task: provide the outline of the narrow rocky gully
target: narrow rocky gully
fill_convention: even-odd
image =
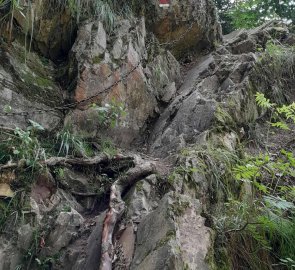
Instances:
[[[211,181],[217,174],[212,168],[205,171],[205,165],[211,164],[210,151],[222,149],[232,156],[239,151],[241,142],[251,137],[253,123],[257,123],[266,114],[256,105],[255,92],[270,89],[265,87],[268,79],[259,72],[260,56],[271,40],[291,47],[295,42],[294,36],[283,23],[272,21],[250,30],[237,30],[223,37],[214,4],[210,0],[186,1],[172,1],[168,7],[159,5],[157,1],[129,1],[133,12],[125,16],[116,14],[112,21],[108,16],[92,17],[81,13],[78,21],[66,5],[52,0],[34,1],[21,1],[22,8],[9,15],[8,24],[0,27],[0,270],[42,269],[89,270],[130,269],[134,270],[195,269],[288,269],[271,267],[274,262],[270,254],[263,253],[270,267],[252,268],[247,266],[247,261],[225,246],[234,238],[222,238],[216,226],[216,217],[224,212],[227,194],[220,179],[228,164],[226,155],[216,168],[222,172],[219,180]],[[226,183],[232,186],[237,198],[251,197],[248,184]],[[290,79],[282,96],[293,102],[294,77],[281,72]],[[0,1],[0,14],[5,10]],[[239,226],[228,231],[239,231]]]

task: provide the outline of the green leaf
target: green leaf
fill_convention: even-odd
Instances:
[[[43,126],[36,122],[32,120],[29,120],[29,121],[31,125],[34,129],[42,131],[45,130]]]
[[[268,193],[267,187],[263,184],[256,182],[258,181],[253,181],[254,186],[260,191],[262,191],[264,193]]]
[[[268,109],[273,107],[277,104],[274,103],[271,103],[269,99],[265,98],[264,94],[259,92],[258,91],[255,95],[257,104],[261,107],[263,108],[267,108]]]
[[[291,209],[295,209],[295,207],[293,203],[285,200],[280,197],[276,197],[271,195],[267,196],[263,196],[263,200],[264,199],[266,203],[268,203],[270,207],[274,207],[284,211],[287,210]]]
[[[13,149],[13,154],[16,155],[20,154],[20,151],[15,149],[14,151]]]
[[[290,130],[289,126],[284,122],[280,121],[279,122],[271,123],[271,126],[279,128],[285,130]]]
[[[12,107],[9,105],[5,105],[3,109],[4,112],[7,113],[11,112],[12,111]]]

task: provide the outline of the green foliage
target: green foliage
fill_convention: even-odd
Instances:
[[[218,210],[214,219],[214,225],[218,233],[218,241],[226,245],[233,265],[232,269],[238,269],[242,267],[247,267],[247,269],[270,269],[266,266],[271,264],[276,260],[279,265],[291,266],[287,269],[292,269],[292,262],[294,261],[295,239],[295,229],[294,204],[277,197],[271,196],[265,196],[261,199],[254,199],[252,203],[235,200],[230,200],[225,204],[225,208]],[[263,264],[265,267],[260,268]]]
[[[236,126],[236,122],[235,124],[234,120],[228,111],[232,109],[230,105],[232,104],[226,104],[231,108],[223,108],[220,106],[218,106],[216,110],[214,115],[218,124],[220,125],[221,123],[222,127],[234,127]]]
[[[267,108],[267,109],[271,108],[276,104],[271,103],[269,99],[265,98],[264,94],[262,93],[257,92],[255,96],[256,97],[256,101],[259,106],[263,108]]]
[[[233,1],[227,0],[214,0],[218,10],[221,21],[224,34],[227,34],[232,31],[241,28],[252,28],[258,26],[264,22],[271,19],[280,19],[285,21],[295,23],[295,6],[294,2],[287,0],[283,0],[279,1],[275,0],[270,0],[266,1],[262,0],[237,0]]]
[[[214,221],[215,228],[219,231],[224,233],[225,232],[229,230],[233,230],[242,228],[245,224],[247,222],[254,222],[253,217],[258,214],[257,213],[257,202],[254,202],[251,204],[243,202],[234,199],[230,199],[226,202],[225,202],[223,211],[220,211],[220,213],[217,217],[213,217]]]
[[[57,256],[49,256],[51,257],[40,258],[42,259],[36,258],[35,259],[36,263],[39,270],[48,270],[52,269],[52,265],[57,261]]]
[[[219,15],[219,19],[222,26],[222,30],[223,34],[227,34],[233,31],[234,29],[232,23],[232,19],[230,15],[229,16],[229,11],[232,7],[233,5],[231,1],[227,0],[214,0]]]
[[[256,93],[256,101],[259,107],[271,110],[271,114],[270,125],[273,127],[279,128],[285,130],[289,130],[291,129],[289,125],[291,120],[291,123],[295,123],[295,102],[289,105],[285,105],[279,106],[275,103],[271,103],[270,100],[265,97],[264,94],[260,93]]]
[[[81,155],[85,157],[93,155],[93,154],[90,148],[86,142],[81,138],[77,135],[73,134],[69,129],[63,129],[56,134],[56,142],[58,146],[59,144],[59,149],[57,153],[57,156],[61,155],[64,156],[72,155],[73,156],[77,155]]]
[[[38,138],[38,133],[43,131],[45,129],[41,125],[29,119],[31,125],[25,130],[19,128],[15,128],[13,133],[9,134],[4,134],[6,138],[4,138],[0,145],[0,162],[3,163],[7,162],[9,160],[21,160],[25,161],[27,166],[34,168],[40,160],[46,160],[46,155],[45,150],[42,146]]]
[[[56,12],[60,12],[66,9],[69,10],[73,18],[76,19],[77,23],[84,20],[91,18],[95,18],[103,22],[104,26],[108,31],[112,31],[113,27],[114,27],[117,16],[128,16],[129,10],[127,5],[125,2],[118,0],[50,0],[50,9]]]
[[[43,231],[41,232],[40,228],[36,228],[33,234],[33,238],[29,248],[23,257],[23,261],[22,264],[18,265],[16,269],[31,269],[48,270],[52,269],[53,263],[54,263],[59,259],[60,255],[59,253],[55,254],[52,256],[40,256],[41,246],[40,247],[41,240],[42,238],[44,242],[45,232]]]
[[[97,104],[92,104],[91,108],[97,111],[99,124],[100,123],[103,127],[109,127],[113,128],[119,125],[119,121],[126,116],[126,112],[124,108],[124,104],[113,100],[109,103],[106,103],[106,104],[102,106],[98,106]]]
[[[102,152],[110,156],[115,156],[117,153],[118,152],[116,147],[114,146],[113,142],[109,139],[104,139],[100,141],[101,148],[101,152]]]
[[[192,182],[191,181],[191,175],[196,172],[198,171],[198,169],[190,165],[186,166],[180,165],[176,167],[175,167],[173,171],[168,177],[168,182],[172,187],[175,183],[175,182],[179,180],[179,177],[188,183]]]
[[[186,166],[179,166],[176,172],[175,170],[176,175],[172,175],[171,177],[179,175],[182,175],[187,182],[196,185],[191,179],[192,174],[196,173],[204,176],[207,180],[208,186],[209,188],[210,200],[215,203],[220,200],[231,196],[231,192],[236,189],[235,183],[233,180],[233,167],[239,159],[238,154],[227,149],[222,145],[218,145],[218,143],[211,142],[205,147],[196,147],[195,149],[191,149],[189,156],[194,157],[194,161],[191,165],[190,162],[186,162]],[[173,178],[170,180],[173,181]]]
[[[116,16],[114,6],[113,6],[111,1],[105,1],[98,0],[94,1],[94,15],[97,17],[103,22],[106,29],[111,30],[113,29],[116,18]]]
[[[30,210],[30,206],[27,199],[28,198],[25,193],[26,192],[23,183],[21,183],[18,190],[14,192],[14,196],[11,198],[3,199],[3,197],[0,201],[0,234],[4,232],[11,232],[11,231],[19,222],[24,220],[24,212],[28,211]],[[24,180],[20,177],[20,181]]]
[[[295,211],[294,200],[295,158],[293,152],[284,150],[274,154],[266,153],[253,156],[246,155],[244,158],[235,160],[235,164],[232,165],[232,174],[228,174],[239,182],[246,182],[252,184],[252,199],[244,201],[229,198],[228,202],[225,203],[225,211],[216,211],[214,222],[216,229],[220,232],[219,241],[227,246],[230,255],[233,268],[238,268],[243,267],[249,269],[258,269],[259,265],[266,265],[260,269],[267,269],[276,260],[278,266],[284,266],[288,269],[294,268],[295,252]],[[258,106],[265,110],[271,110],[271,119],[281,119],[287,121],[281,124],[270,122],[270,126],[278,127],[284,129],[289,128],[289,122],[294,123],[295,106],[293,104],[280,106],[272,102],[260,93],[256,93],[256,99]]]
[[[261,4],[263,4],[261,0],[248,0],[246,1],[239,1],[233,8],[230,12],[230,17],[232,18],[233,24],[235,29],[246,28],[246,29],[253,28],[263,23],[263,21],[267,18],[272,19],[270,18],[275,18],[276,16],[272,9],[268,9],[262,10],[261,8]]]
[[[295,267],[295,261],[292,259],[288,257],[287,258],[281,259],[280,258],[281,265],[285,266],[289,269],[294,269]]]
[[[251,77],[253,88],[268,94],[266,96],[276,103],[280,105],[291,102],[292,96],[292,87],[295,82],[295,54],[294,47],[285,46],[276,44],[273,42],[267,42],[265,50],[261,55],[259,60],[256,64],[254,68],[255,72],[252,73]]]
[[[272,198],[265,197],[264,200],[267,206],[263,208],[264,212],[257,220],[261,223],[257,229],[259,229],[261,233],[267,236],[270,245],[274,251],[281,260],[286,258],[290,258],[295,261],[295,217],[294,206],[287,202],[278,198]]]
[[[279,191],[280,186],[287,182],[289,178],[295,176],[295,160],[292,152],[282,151],[280,156],[271,156],[268,154],[256,156],[253,157],[249,156],[241,161],[239,164],[234,167],[234,175],[237,180],[251,182],[258,190],[264,194],[274,194]],[[280,195],[284,195],[283,193]]]
[[[24,15],[22,12],[22,7],[19,0],[0,0],[0,23],[4,25],[8,22],[9,26],[9,40],[10,42],[12,37],[13,21],[14,14],[17,10],[19,12],[21,16],[25,16]]]
[[[0,129],[0,164],[5,164],[8,162],[22,161],[22,165],[26,165],[26,167],[30,167],[34,170],[42,167],[42,162],[51,156],[69,156],[89,157],[94,155],[91,144],[78,135],[72,132],[70,127],[66,127],[58,132],[55,136],[54,140],[52,135],[48,136],[41,125],[29,119],[30,126],[25,129],[17,128],[13,129]],[[92,105],[92,107],[97,113],[97,117],[96,121],[100,122],[101,127],[107,128],[109,127],[113,128],[119,125],[126,114],[122,104],[114,101],[103,106]],[[108,140],[102,140],[102,151],[113,156],[116,152],[116,150],[112,143]]]

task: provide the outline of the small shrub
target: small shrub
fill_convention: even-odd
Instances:
[[[252,73],[250,77],[253,88],[264,92],[267,96],[269,98],[274,101],[279,105],[290,103],[292,99],[293,95],[293,87],[295,84],[295,52],[294,47],[285,46],[276,44],[272,42],[268,42],[265,49],[264,53],[262,53],[260,59],[256,64]]]
[[[87,143],[77,135],[73,134],[70,130],[66,129],[62,130],[56,134],[56,143],[59,148],[57,154],[57,156],[61,156],[59,155],[66,156],[71,155],[73,156],[78,155],[82,156],[81,155],[85,157],[93,155],[93,153]]]
[[[103,106],[99,106],[96,104],[92,104],[92,107],[96,112],[97,110],[98,120],[101,126],[105,127],[109,127],[113,128],[119,125],[120,120],[126,116],[126,113],[123,104],[114,100],[109,103],[104,104]]]

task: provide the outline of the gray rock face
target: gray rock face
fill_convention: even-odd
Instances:
[[[33,229],[31,225],[29,224],[24,224],[26,225],[22,225],[18,230],[18,236],[17,245],[19,249],[25,251],[29,249],[33,236]]]
[[[60,181],[65,188],[73,191],[80,192],[87,192],[89,188],[90,185],[89,180],[84,174],[77,172],[73,171],[75,170],[65,169],[64,168],[62,175],[60,176],[58,176],[58,181]]]
[[[109,35],[100,21],[87,22],[79,28],[77,39],[71,51],[69,69],[69,80],[77,78],[77,84],[67,98],[79,102],[94,96],[67,115],[64,124],[72,127],[73,131],[85,137],[110,136],[120,145],[129,146],[146,130],[150,122],[159,116],[152,128],[149,140],[151,153],[163,157],[191,144],[206,142],[206,132],[216,123],[232,126],[241,126],[256,119],[258,115],[253,94],[250,89],[251,80],[255,80],[253,67],[257,62],[256,48],[264,48],[270,38],[277,37],[288,42],[286,29],[268,24],[253,30],[241,30],[226,36],[224,44],[218,47],[216,52],[200,57],[181,85],[180,66],[173,54],[159,45],[155,37],[147,34],[144,20],[121,19],[116,22],[113,34]],[[174,183],[160,183],[154,174],[140,181],[123,196],[128,208],[114,232],[114,246],[113,269],[152,270],[174,270],[193,269],[208,270],[214,267],[212,252],[214,234],[205,224],[205,219],[201,214],[205,207],[200,201],[208,190],[208,181],[198,172],[192,172],[191,177],[195,188],[188,187],[184,179]],[[14,270],[21,262],[22,256],[30,247],[36,222],[40,228],[50,228],[49,233],[40,236],[41,244],[40,258],[60,254],[59,261],[53,263],[53,269],[93,270],[98,269],[100,261],[102,231],[106,211],[95,217],[81,215],[92,207],[81,205],[71,193],[97,191],[87,176],[67,168],[64,177],[50,176],[34,181],[29,198],[31,223],[18,225],[14,233],[18,236],[12,239],[0,235],[0,270]],[[63,102],[54,78],[52,64],[40,64],[40,58],[30,54],[27,66],[22,63],[19,56],[14,58],[8,51],[0,51],[0,77],[14,82],[16,87],[0,85],[0,109],[9,105],[15,112],[28,111],[30,118],[50,130],[58,126],[62,118],[58,113],[34,114],[29,113],[41,107],[47,109]],[[148,20],[148,28],[154,32],[162,43],[177,40],[171,50],[180,59],[193,51],[197,51],[206,47],[210,49],[221,39],[219,26],[211,0],[172,0],[169,9],[160,8],[157,1],[150,0],[139,4],[152,6],[157,16]],[[103,105],[110,104],[114,101],[114,105],[123,105],[126,116],[120,115],[115,129],[109,130],[98,121],[97,109],[92,104]],[[56,42],[50,43],[50,33],[56,33],[54,24],[49,26],[44,33],[37,33],[35,37],[39,49],[45,55],[55,58],[64,50],[61,44],[65,36],[65,31]],[[26,128],[28,119],[22,116],[0,117],[0,123],[10,127]],[[217,139],[230,151],[234,149],[238,139],[236,133],[229,133]],[[192,155],[185,160],[185,165],[198,167],[198,159]],[[160,184],[167,185],[175,191],[163,195],[166,191]],[[192,21],[192,27],[188,29],[186,21]],[[125,75],[136,67],[127,79]]]
[[[64,56],[70,49],[75,35],[76,27],[76,21],[73,17],[69,9],[65,7],[64,3],[47,1],[40,1],[34,0],[29,3],[23,1],[19,1],[20,9],[15,10],[14,14],[14,18],[17,22],[21,31],[25,34],[32,36],[32,46],[39,51],[42,55],[51,59],[56,60]]]
[[[128,203],[128,208],[127,215],[128,219],[132,220],[133,223],[140,223],[142,218],[144,217],[152,211],[158,206],[158,200],[156,192],[156,186],[157,180],[155,175],[151,175],[145,179],[140,181],[136,184],[134,188],[132,188],[126,196],[126,200]]]
[[[163,8],[159,6],[159,0],[148,0],[144,4],[147,15],[147,19],[148,29],[153,31],[162,44],[172,42],[173,44],[169,47],[176,58],[180,59],[199,50],[206,49],[212,49],[217,42],[221,41],[221,28],[217,18],[216,11],[213,1],[209,0],[187,0],[183,1],[177,0],[171,0],[168,8]],[[142,2],[138,0],[136,5],[141,6]]]
[[[18,127],[24,129],[29,125],[28,118],[21,114],[21,112],[28,112],[29,116],[29,119],[35,121],[48,130],[52,130],[56,128],[60,124],[62,115],[57,112],[49,112],[38,114],[32,112],[42,109],[42,110],[47,110],[51,108],[47,106],[36,102],[32,102],[28,100],[21,94],[19,94],[6,87],[0,87],[0,108],[7,108],[7,106],[11,106],[13,112],[20,113],[17,115],[13,115],[5,116],[7,115],[0,116],[0,123],[6,127],[13,128]],[[4,74],[5,73],[0,70],[0,73]],[[1,74],[0,75],[0,81],[1,79]]]
[[[84,220],[82,216],[76,211],[72,208],[70,212],[61,212],[58,216],[54,226],[54,229],[50,234],[48,238],[48,242],[49,248],[45,251],[44,252],[48,255],[53,255],[60,251],[63,248],[67,247],[70,242],[73,238],[77,236],[77,230],[82,224]]]
[[[176,98],[161,115],[159,119],[156,123],[151,135],[151,141],[153,142],[151,146],[151,151],[155,152],[160,151],[168,153],[171,150],[179,150],[185,146],[186,142],[193,142],[193,138],[210,126],[214,116],[216,101],[209,96],[205,97],[201,94],[213,91],[219,86],[216,82],[216,78],[210,78],[201,79],[204,73],[209,72],[210,68],[214,63],[213,57],[210,55],[200,60],[199,64],[189,72],[186,79],[178,92],[179,94]]]
[[[142,269],[144,266],[144,269],[165,269],[166,261],[170,260],[169,248],[163,249],[163,246],[167,245],[170,240],[174,241],[174,237],[176,234],[176,226],[174,222],[169,218],[169,208],[169,198],[165,198],[161,203],[159,208],[155,211],[143,219],[138,228],[136,246],[135,253],[131,269]],[[163,256],[161,260],[155,260],[153,264],[147,265],[146,261],[152,261],[149,257],[155,258],[157,257],[154,252]],[[173,254],[172,257],[177,257],[177,254]]]
[[[8,240],[3,237],[1,237],[0,240],[0,269],[3,270],[15,270],[18,265],[20,264],[22,256],[22,252],[13,245],[11,241]]]
[[[211,234],[210,229],[204,226],[204,218],[200,217],[201,210],[201,206],[198,201],[194,201],[191,197],[169,193],[161,201],[158,208],[144,218],[138,226],[135,252],[132,264],[131,269],[137,269],[156,270],[165,269],[169,270],[178,269],[184,269],[186,266],[189,269],[210,269],[205,262],[205,258],[209,254],[211,245],[210,236]]]
[[[80,238],[70,244],[63,254],[61,260],[61,265],[55,267],[56,270],[60,269],[71,270],[79,270],[83,269],[92,270],[98,269],[99,263],[100,263],[101,243],[102,224],[105,217],[105,213],[100,214],[95,220],[96,224],[92,229],[91,233],[86,240]]]
[[[147,39],[144,20],[118,20],[114,32],[116,39],[106,36],[101,22],[96,21],[85,24],[79,29],[77,38],[71,52],[72,58],[70,70],[78,70],[78,82],[73,97],[77,102],[95,95],[95,98],[83,103],[79,108],[67,116],[65,121],[66,125],[72,126],[74,131],[86,137],[95,137],[98,133],[113,137],[118,144],[128,146],[140,133],[149,118],[153,117],[158,108],[158,102],[171,100],[174,95],[173,83],[179,86],[180,76],[180,66],[171,53],[157,48],[156,42],[149,42],[149,52],[146,47]],[[115,128],[109,129],[99,123],[97,110],[88,106],[94,103],[99,105],[110,104],[123,106],[125,113],[119,120]],[[119,79],[124,77],[124,80],[111,87]],[[132,73],[131,70],[135,67],[137,67]],[[110,87],[107,91],[103,89]],[[72,74],[74,78],[77,74]]]
[[[232,33],[225,37],[225,43],[219,47],[215,53],[204,57],[200,59],[187,75],[174,100],[160,116],[153,128],[150,138],[150,151],[161,156],[177,151],[189,144],[197,142],[199,134],[208,129],[217,121],[227,121],[229,125],[242,125],[251,121],[255,120],[258,116],[254,95],[251,91],[253,82],[257,81],[256,85],[260,85],[259,74],[255,75],[254,66],[257,63],[258,55],[254,53],[257,47],[265,48],[267,40],[272,39],[272,35],[279,35],[283,36],[284,31],[279,28],[266,24],[253,30],[240,30]],[[275,34],[277,30],[279,33]]]
[[[50,110],[53,106],[57,106],[62,103],[62,95],[53,78],[53,67],[49,62],[47,66],[42,63],[41,58],[34,53],[27,53],[27,63],[24,62],[23,58],[26,53],[22,47],[16,41],[9,52],[4,49],[0,49],[0,119],[0,123],[7,127],[16,128],[14,127],[25,128],[29,125],[28,119],[32,120],[40,124],[47,130],[54,130],[61,122],[62,114],[57,111],[42,111],[43,110]],[[1,115],[6,112],[9,113],[19,113],[15,115]],[[25,111],[28,114],[20,114]],[[41,113],[36,111],[41,110]]]

